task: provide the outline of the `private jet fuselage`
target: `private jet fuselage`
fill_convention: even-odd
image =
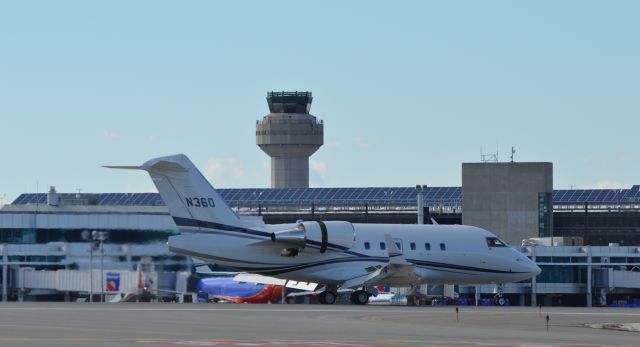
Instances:
[[[141,169],[149,173],[181,234],[169,238],[168,244],[171,251],[239,270],[293,281],[312,282],[324,285],[320,302],[334,303],[337,289],[354,289],[351,300],[355,303],[366,303],[373,285],[409,286],[424,283],[474,284],[515,282],[527,279],[540,273],[540,268],[519,251],[510,247],[490,232],[472,226],[369,224],[356,224],[340,221],[298,221],[292,224],[270,225],[249,222],[236,214],[185,155],[175,155],[150,160],[140,166],[121,166],[116,168]]]
[[[177,219],[176,223],[181,231],[181,235],[170,237],[168,245],[172,252],[190,255],[203,260],[243,271],[297,281],[330,284],[340,284],[350,279],[366,275],[389,263],[389,248],[384,236],[390,234],[407,262],[415,265],[415,276],[389,277],[375,285],[406,286],[421,283],[447,283],[466,284],[518,282],[539,274],[539,268],[522,253],[506,245],[490,232],[472,226],[454,225],[355,224],[345,222],[324,222],[327,232],[326,249],[322,244],[322,235],[315,241],[308,235],[298,243],[288,239],[281,242],[277,239],[279,232],[298,229],[304,232],[310,229],[321,229],[319,222],[301,222],[294,224],[270,225],[263,228],[229,228],[219,225],[209,228],[205,225],[189,226],[190,221]],[[338,234],[337,241],[331,239]]]

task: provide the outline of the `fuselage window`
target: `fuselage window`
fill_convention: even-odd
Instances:
[[[399,250],[402,250],[402,247],[400,242],[395,242],[396,245]]]
[[[425,249],[426,251],[430,251],[431,247],[430,248],[430,243],[425,243]]]
[[[380,242],[380,248],[381,250],[385,250],[386,248],[386,244],[384,242]]]
[[[487,237],[486,239],[488,247],[507,247],[506,243],[499,239],[495,237]]]
[[[416,244],[413,242],[411,242],[410,245],[410,249],[412,250],[416,250]]]
[[[370,244],[369,242],[365,242],[364,244],[364,248],[367,250],[371,249],[370,248]]]
[[[447,250],[446,249],[446,247],[445,243],[440,243],[440,249],[443,251]]]

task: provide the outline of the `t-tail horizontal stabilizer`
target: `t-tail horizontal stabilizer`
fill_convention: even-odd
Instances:
[[[138,170],[142,170],[144,169],[140,166],[124,166],[106,165],[101,166],[105,168],[119,169]]]

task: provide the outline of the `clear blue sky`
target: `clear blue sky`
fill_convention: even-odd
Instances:
[[[111,171],[99,167],[104,164],[137,164],[155,156],[184,152],[207,173],[217,187],[269,187],[269,158],[255,146],[255,121],[267,113],[266,92],[272,90],[311,90],[315,97],[311,112],[325,121],[325,145],[312,158],[312,185],[318,187],[370,186],[411,186],[418,183],[434,186],[461,185],[461,162],[479,161],[481,146],[486,153],[499,149],[500,160],[507,161],[511,146],[516,146],[516,161],[553,161],[555,187],[629,187],[640,182],[639,146],[640,113],[640,1],[316,1],[4,1],[0,2],[0,193],[7,204],[22,192],[45,191],[49,185],[56,185],[59,191],[112,192],[153,191],[153,186],[144,173]]]

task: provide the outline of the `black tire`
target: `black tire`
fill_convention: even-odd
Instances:
[[[365,305],[368,303],[369,299],[369,294],[365,291],[361,290],[357,290],[352,293],[350,298],[352,303],[358,305]]]
[[[497,298],[496,299],[496,305],[501,306],[505,306],[506,304],[506,299],[501,297]]]
[[[337,298],[337,294],[331,291],[323,291],[319,296],[319,300],[321,304],[325,304],[330,305],[335,303]]]

